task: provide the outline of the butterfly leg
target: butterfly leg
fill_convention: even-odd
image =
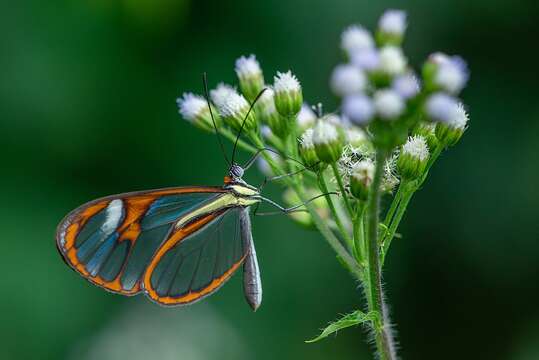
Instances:
[[[286,208],[269,199],[262,197],[260,199],[277,208],[279,211],[276,212],[256,213],[257,208],[255,211],[255,215],[259,215],[263,216],[281,214],[287,214],[301,211],[306,212],[306,209],[301,209],[303,206],[321,197],[329,195],[339,195],[335,192],[328,192],[330,193],[321,194],[309,199],[302,203],[291,207]]]

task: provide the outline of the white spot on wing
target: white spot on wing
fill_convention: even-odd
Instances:
[[[109,203],[106,209],[106,219],[101,228],[102,232],[108,235],[110,234],[117,228],[122,217],[123,209],[123,202],[119,199],[115,199]]]

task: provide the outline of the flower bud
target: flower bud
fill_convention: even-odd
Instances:
[[[257,125],[255,116],[253,111],[249,112],[250,106],[246,99],[241,95],[234,91],[234,92],[229,93],[222,103],[219,109],[219,111],[225,122],[230,126],[236,130],[239,131],[244,121],[245,121],[244,129],[247,130],[254,129]]]
[[[341,35],[341,46],[342,50],[346,52],[350,56],[355,52],[375,47],[374,46],[374,41],[369,31],[360,26],[356,25],[352,25],[345,29]]]
[[[277,72],[277,76],[274,77],[275,105],[279,114],[286,118],[295,117],[299,112],[301,108],[303,100],[301,85],[295,76],[289,71],[285,73]]]
[[[404,55],[400,47],[392,46],[385,46],[379,50],[379,63],[378,70],[383,73],[392,76],[402,74],[405,72],[407,65],[407,60]]]
[[[402,98],[406,99],[410,99],[415,97],[420,91],[420,87],[419,82],[417,78],[414,74],[410,73],[406,73],[398,76],[394,79],[392,83],[391,88],[399,94]]]
[[[264,77],[258,61],[256,59],[255,55],[251,55],[248,57],[242,56],[236,60],[235,67],[235,71],[238,77],[240,88],[243,94],[248,100],[252,102],[264,87]]]
[[[315,150],[318,157],[321,161],[329,164],[334,163],[341,157],[343,146],[342,140],[337,130],[336,126],[327,121],[324,118],[319,120],[314,129],[312,138]]]
[[[360,126],[364,126],[368,124],[372,119],[374,115],[375,111],[374,106],[372,100],[368,96],[361,94],[356,94],[347,96],[343,100],[342,107],[342,111],[345,116],[354,124]]]
[[[227,97],[231,94],[236,93],[236,90],[231,86],[227,84],[223,83],[219,83],[216,88],[211,90],[210,93],[210,97],[213,103],[219,109],[222,107]]]
[[[302,158],[304,163],[307,167],[312,168],[316,164],[320,162],[320,161],[316,153],[315,147],[313,141],[313,129],[309,127],[303,134],[300,139],[299,152]]]
[[[448,92],[452,94],[457,94],[463,89],[467,82],[469,77],[469,72],[466,64],[464,60],[458,56],[451,56],[441,53],[436,53],[431,55],[423,67],[423,75],[425,83],[429,91],[435,91],[440,90]]]
[[[330,81],[330,86],[334,94],[341,97],[361,92],[365,88],[367,81],[366,77],[360,69],[350,64],[339,64],[334,68]]]
[[[199,128],[206,130],[213,130],[213,125],[207,101],[203,97],[189,93],[184,93],[182,97],[177,99],[177,103],[179,110],[179,112],[183,118]],[[212,109],[217,126],[219,124],[220,119],[216,110]]]
[[[314,112],[308,105],[304,103],[301,108],[299,114],[298,112],[297,120],[297,124],[300,130],[305,130],[313,126],[317,118],[316,114]]]
[[[405,104],[403,98],[396,92],[392,90],[387,89],[383,90],[380,90],[375,93],[373,99],[374,103],[374,107],[377,115],[383,120],[389,121],[394,120],[400,116],[404,112]]]
[[[437,122],[435,133],[438,140],[446,147],[456,144],[464,133],[469,117],[465,110],[463,105],[455,98],[444,93],[435,93],[428,98],[425,105],[425,111],[428,118],[432,121]]]
[[[380,65],[380,58],[378,50],[375,48],[368,48],[364,49],[358,50],[350,54],[350,62],[354,65],[366,72],[369,73],[377,69]]]
[[[429,149],[434,149],[438,144],[438,140],[435,134],[436,123],[421,121],[413,128],[412,133],[414,135],[421,136],[426,139],[427,143]]]
[[[272,132],[274,134],[278,137],[282,138],[286,136],[288,132],[288,124],[286,120],[278,113],[275,106],[274,95],[274,91],[270,88],[266,88],[266,89],[259,99],[255,105],[255,108],[260,119],[264,123],[268,125]]]
[[[368,198],[370,188],[374,175],[374,166],[373,162],[369,158],[364,160],[360,161],[353,166],[350,177],[350,191],[352,195],[356,198],[360,200],[366,201]]]
[[[406,19],[406,12],[399,10],[386,10],[380,18],[378,24],[378,29],[376,34],[376,38],[377,42],[380,46],[387,45],[401,45],[405,31],[407,26]]]
[[[327,113],[323,118],[324,121],[334,126],[337,131],[340,140],[344,147],[347,137],[346,133],[348,127],[352,125],[351,124],[347,119],[346,117],[342,117],[334,113]]]
[[[426,139],[421,136],[408,137],[408,141],[403,145],[397,161],[397,166],[399,173],[403,179],[411,180],[419,178],[423,173],[427,164],[429,156],[429,151]]]
[[[459,103],[453,114],[448,122],[440,122],[436,124],[435,134],[440,143],[444,144],[446,147],[455,145],[459,141],[463,134],[466,129],[467,123],[469,120],[469,116],[465,110],[463,104]]]

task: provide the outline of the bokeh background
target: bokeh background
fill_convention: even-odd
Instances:
[[[338,40],[342,28],[355,21],[371,27],[385,8],[394,7],[408,10],[410,23],[405,49],[415,67],[435,49],[460,54],[468,60],[473,76],[463,97],[471,112],[470,128],[459,145],[441,157],[426,185],[414,199],[402,227],[403,239],[394,243],[384,278],[403,359],[539,359],[539,256],[538,185],[539,123],[537,47],[539,9],[535,0],[504,1],[486,0],[425,1],[307,0],[281,1],[99,0],[57,1],[25,0],[3,4],[0,13],[0,181],[3,203],[0,209],[0,359],[298,359],[370,359],[365,334],[353,328],[316,344],[304,344],[328,321],[357,308],[362,299],[354,283],[336,261],[330,249],[318,234],[302,230],[284,217],[261,217],[254,219],[254,232],[265,289],[263,307],[253,314],[242,298],[240,275],[209,300],[187,308],[162,309],[142,297],[124,298],[91,286],[65,266],[55,250],[54,228],[66,213],[82,203],[107,194],[177,185],[220,184],[226,168],[214,138],[189,126],[178,117],[175,100],[184,90],[201,91],[200,74],[207,70],[211,87],[219,81],[234,82],[233,62],[238,55],[256,53],[269,80],[276,70],[292,69],[303,83],[306,101],[325,103],[328,110],[336,105],[326,85],[331,68],[339,61]],[[246,179],[256,184],[261,178],[253,170]],[[280,192],[275,186],[268,194],[278,200]]]

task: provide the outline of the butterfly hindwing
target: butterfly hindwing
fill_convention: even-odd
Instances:
[[[132,295],[140,292],[140,281],[147,267],[158,248],[171,236],[176,219],[223,194],[224,190],[218,187],[191,187],[189,188],[173,188],[123,194],[99,199],[86,204],[73,211],[60,223],[57,233],[57,246],[66,263],[91,282],[108,290],[126,295]]]
[[[244,241],[242,231],[243,217],[246,213],[246,209],[239,207],[232,207],[205,216],[189,224],[173,233],[156,253],[144,277],[143,286],[148,297],[163,305],[177,305],[188,304],[199,300],[211,294],[221,287],[239,267],[248,255],[249,249]]]

